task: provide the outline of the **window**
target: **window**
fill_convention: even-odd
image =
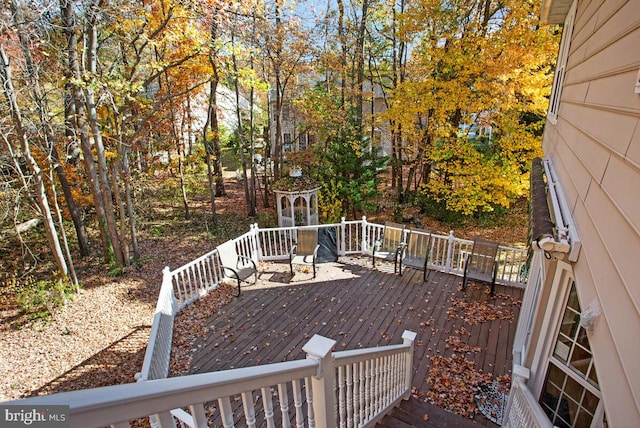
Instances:
[[[552,89],[547,117],[550,122],[554,124],[557,122],[557,119],[564,80],[568,58],[576,11],[576,2],[574,1],[567,15],[563,28],[563,32],[555,71],[553,87]]]
[[[284,133],[283,136],[283,152],[291,152],[292,150],[292,146],[291,142],[292,142],[290,133]]]
[[[581,311],[575,281],[572,281],[569,294],[558,332],[549,357],[545,379],[539,400],[540,404],[554,426],[562,428],[601,427],[603,423],[601,399],[596,371],[586,331],[580,324],[580,315]]]
[[[299,150],[305,150],[310,147],[313,143],[313,136],[307,132],[305,132],[299,136]]]

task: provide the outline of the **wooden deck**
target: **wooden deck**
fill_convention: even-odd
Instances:
[[[402,277],[393,274],[393,265],[385,264],[372,269],[370,257],[344,257],[337,263],[318,264],[318,277],[313,281],[310,270],[297,271],[292,278],[287,263],[262,263],[259,284],[243,288],[243,293],[208,319],[208,334],[193,345],[197,350],[191,362],[190,373],[201,373],[306,358],[301,348],[315,333],[337,340],[336,351],[401,343],[403,330],[411,330],[417,333],[415,348],[413,385],[418,392],[427,392],[430,388],[427,379],[432,355],[448,357],[455,353],[465,355],[466,359],[475,362],[476,369],[499,376],[509,374],[512,366],[511,352],[522,290],[496,285],[496,298],[489,299],[489,287],[470,284],[465,292],[460,290],[461,277],[432,271],[427,282],[422,282],[422,272],[407,268]],[[511,319],[498,319],[476,322],[488,313],[493,318],[491,308],[512,314]],[[474,420],[483,425],[494,425],[478,414]],[[460,338],[461,346],[454,346],[456,338]]]

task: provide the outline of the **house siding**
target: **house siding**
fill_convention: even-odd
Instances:
[[[624,427],[640,421],[640,95],[633,92],[640,65],[640,3],[636,0],[578,0],[576,17],[557,122],[546,126],[543,144],[544,155],[552,159],[577,227],[582,245],[581,253],[573,268],[582,309],[596,301],[603,310],[590,339],[609,426]]]

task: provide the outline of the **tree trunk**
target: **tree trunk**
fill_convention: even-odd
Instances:
[[[363,104],[364,94],[363,96],[364,72],[364,49],[368,11],[369,5],[369,0],[362,0],[360,22],[358,28],[356,50],[355,54],[356,58],[356,83],[355,87],[356,93],[356,115],[355,122],[358,135],[362,135]]]
[[[105,260],[110,261],[111,257],[111,244],[106,228],[106,218],[102,194],[95,169],[90,139],[83,93],[81,87],[74,83],[70,83],[75,110],[75,122],[80,140],[87,179],[89,183],[97,216]],[[78,42],[74,24],[72,0],[60,0],[60,5],[63,29],[67,40],[67,67],[65,71],[65,76],[69,82],[81,80],[80,66],[78,55]]]
[[[29,49],[30,42],[27,38],[28,31],[18,31],[21,48],[26,64],[26,72],[28,81],[34,96],[35,104],[39,114],[42,131],[52,163],[52,167],[55,171],[63,191],[64,196],[75,227],[81,256],[87,256],[89,252],[88,235],[84,224],[80,210],[76,204],[70,189],[63,166],[61,165],[50,122],[45,99],[41,90],[38,72]],[[11,6],[13,14],[18,14],[19,12],[13,0]],[[24,21],[21,17],[16,19],[19,29]],[[66,246],[66,233],[64,236]]]
[[[237,127],[238,141],[241,158],[244,189],[246,202],[249,208],[249,214],[251,217],[251,201],[247,173],[247,165],[245,153],[245,139],[243,130],[243,126],[241,114],[239,87],[238,74],[237,59],[235,53],[232,53],[232,61],[234,76],[234,86],[236,101],[236,114],[238,125]],[[234,46],[234,35],[232,32],[231,39],[232,46]],[[255,209],[253,214],[255,215]]]
[[[117,231],[117,227],[112,199],[112,194],[108,176],[109,172],[106,161],[105,149],[103,143],[101,130],[98,121],[93,87],[89,84],[85,90],[86,101],[88,113],[89,122],[95,145],[98,164],[98,177],[102,192],[105,214],[105,218],[115,258],[119,265],[125,265],[126,263],[123,251],[123,245]],[[89,7],[87,23],[87,50],[88,70],[93,79],[95,78],[97,67],[97,17],[99,8],[102,4],[102,0],[97,0]]]
[[[183,169],[184,154],[183,145],[176,129],[176,118],[175,109],[171,92],[171,87],[168,72],[164,72],[169,100],[169,109],[171,124],[172,135],[175,142],[178,159],[178,170],[180,185],[183,206],[186,220],[190,218],[190,213],[184,177],[184,167]]]
[[[250,126],[250,173],[251,171],[249,194],[249,211],[248,215],[251,217],[256,217],[256,194],[255,171],[255,164],[254,160],[255,154],[255,134],[254,111],[254,103],[255,91],[254,84],[251,83],[249,102]],[[256,27],[256,21],[255,10],[252,15],[252,45],[255,45]],[[254,66],[254,57],[253,50],[250,54],[250,68],[253,74],[255,69]]]
[[[212,78],[210,82],[210,92],[207,121],[212,133],[212,140],[211,153],[213,157],[213,172],[215,175],[215,196],[219,197],[226,196],[226,192],[224,184],[223,169],[220,144],[220,136],[219,123],[217,113],[217,90],[220,80],[217,61],[217,49],[210,51],[209,60],[212,70]],[[211,19],[211,24],[210,43],[213,50],[218,42],[218,20],[220,8],[216,7],[213,15]],[[215,200],[212,198],[212,215],[215,220]],[[205,125],[205,132],[206,134],[207,125]],[[207,141],[205,136],[205,142]]]
[[[80,293],[80,288],[71,252],[69,246],[66,233],[64,226],[64,221],[60,207],[58,202],[57,193],[52,171],[50,170],[49,178],[52,184],[51,187],[51,191],[53,199],[52,203],[56,214],[56,217],[62,240],[65,255],[68,262],[69,275],[72,282],[76,287],[76,293]]]
[[[128,156],[129,148],[124,142],[121,149],[122,156],[121,169],[121,176],[124,184],[125,192],[125,197],[129,222],[129,227],[134,261],[138,261],[140,258],[140,253],[137,238],[136,218],[132,198],[129,160]]]
[[[127,221],[125,207],[119,190],[118,179],[118,171],[121,166],[116,163],[112,168],[111,176],[113,193],[116,204],[118,208],[120,227],[120,235],[123,241],[122,252],[125,266],[130,264],[130,255],[128,245],[125,245],[124,241],[127,233]]]
[[[48,242],[56,264],[59,270],[61,275],[68,276],[68,268],[59,240],[49,205],[44,185],[40,168],[33,157],[30,150],[30,145],[26,133],[24,129],[20,110],[13,85],[11,65],[8,56],[5,51],[2,41],[0,41],[0,79],[11,113],[11,117],[15,128],[22,152],[28,167],[32,174],[34,181],[37,202],[42,212]]]

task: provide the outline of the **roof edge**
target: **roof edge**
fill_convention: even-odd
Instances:
[[[541,0],[541,8],[540,21],[542,24],[561,25],[565,22],[566,17],[572,5],[573,0]]]

